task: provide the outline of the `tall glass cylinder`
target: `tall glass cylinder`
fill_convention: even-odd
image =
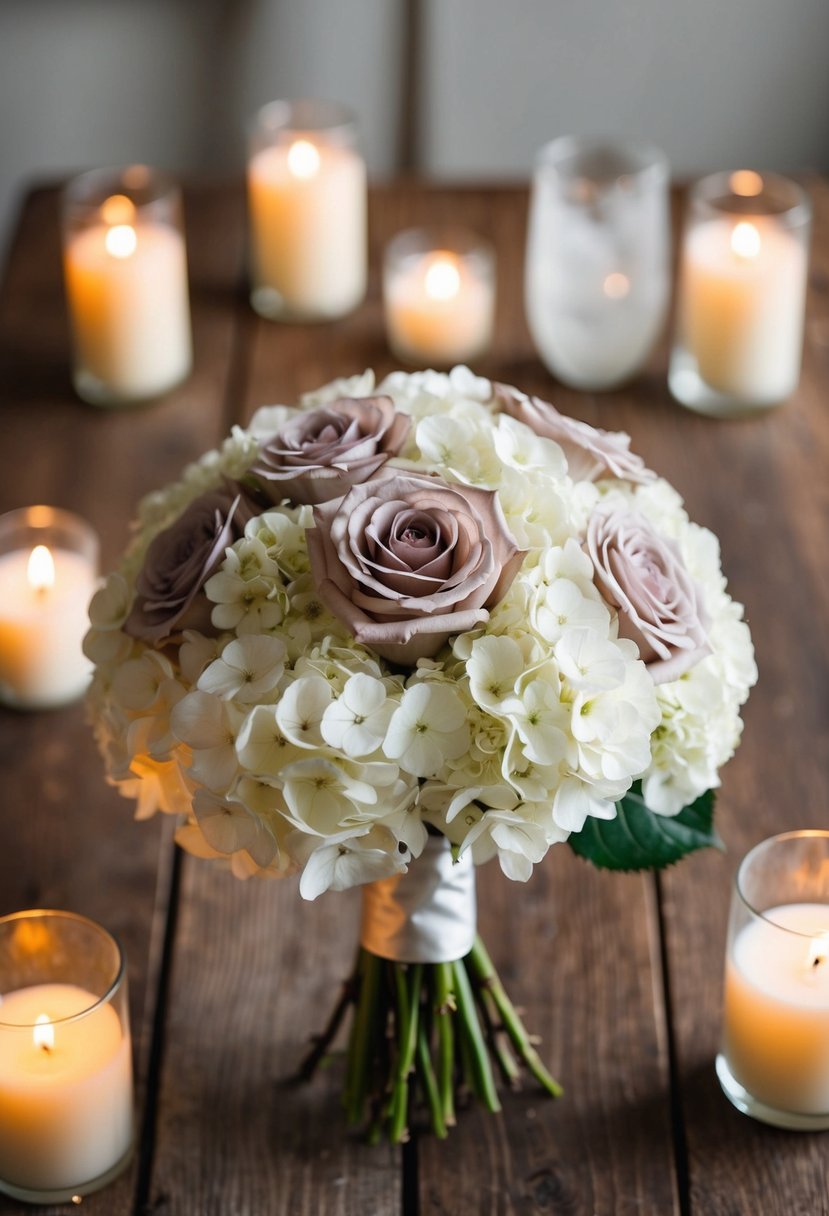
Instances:
[[[179,384],[191,371],[192,352],[186,257],[179,189],[169,178],[146,166],[134,165],[125,169],[92,171],[73,180],[65,190],[63,210],[64,275],[74,350],[74,385],[80,397],[96,406],[123,406],[155,398]]]
[[[252,125],[248,169],[251,299],[254,309],[264,317],[285,321],[321,321],[335,319],[352,311],[365,296],[367,276],[367,195],[366,166],[358,151],[356,123],[350,111],[338,104],[315,100],[273,101],[258,112]]]
[[[793,1129],[814,1130],[829,1128],[829,831],[806,830],[781,834],[754,847],[740,864],[733,895],[726,953],[723,1038],[716,1071],[724,1092],[739,1110],[772,1125]]]
[[[787,399],[797,386],[801,364],[811,211],[808,198],[798,185],[782,177],[744,170],[708,176],[695,184],[689,198],[682,247],[676,336],[670,365],[669,386],[677,401],[701,413],[727,418],[762,411]]]
[[[117,941],[99,925],[74,913],[38,910],[16,913],[0,920],[0,1191],[32,1203],[61,1203],[102,1188],[127,1165],[133,1148],[133,1086],[125,960]]]
[[[525,273],[525,301],[529,327],[538,352],[548,369],[565,384],[585,390],[608,390],[628,380],[643,367],[661,331],[670,291],[669,250],[668,163],[658,149],[633,142],[614,142],[571,136],[555,139],[539,152],[533,177]]]

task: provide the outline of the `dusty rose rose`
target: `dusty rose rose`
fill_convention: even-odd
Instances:
[[[272,436],[260,442],[260,454],[250,471],[273,503],[288,499],[295,505],[321,503],[341,498],[352,486],[371,479],[390,457],[397,454],[406,440],[411,424],[410,417],[396,412],[392,399],[386,395],[362,398],[342,398],[315,410],[299,413]]]
[[[711,652],[706,633],[708,622],[701,589],[688,572],[676,542],[658,534],[646,517],[639,512],[616,508],[595,510],[587,524],[587,549],[594,566],[596,584],[609,605],[618,611],[620,636],[634,640],[656,684],[676,679]]]
[[[253,516],[253,510],[238,486],[229,484],[204,494],[190,503],[174,523],[155,537],[147,549],[143,566],[136,581],[136,593],[132,608],[123,628],[127,634],[152,644],[162,642],[174,631],[192,628],[207,634],[213,633],[210,616],[213,605],[200,592],[208,578],[216,572],[224,557],[226,548],[242,536],[245,524]]]
[[[575,480],[595,481],[604,478],[614,477],[636,483],[644,483],[654,480],[655,474],[646,468],[642,458],[629,451],[630,437],[622,432],[609,432],[561,414],[552,405],[537,398],[529,398],[504,385],[495,385],[495,396],[504,411],[531,428],[539,436],[554,440],[564,450],[570,476]]]
[[[314,509],[316,527],[307,532],[309,555],[319,593],[333,613],[347,625],[357,640],[392,662],[410,666],[419,658],[435,656],[450,636],[470,629],[488,618],[488,610],[503,598],[519,569],[524,556],[508,530],[495,492],[447,483],[431,476],[391,473],[352,489],[339,504],[324,504]]]

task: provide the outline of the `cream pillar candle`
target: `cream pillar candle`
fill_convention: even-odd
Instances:
[[[766,910],[762,918],[745,925],[734,940],[726,966],[723,1050],[733,1077],[758,1100],[776,1109],[808,1115],[829,1115],[829,904],[788,904]]]
[[[798,379],[803,337],[803,306],[807,267],[806,250],[797,239],[759,217],[748,220],[711,220],[690,234],[683,253],[681,303],[686,346],[696,359],[699,376],[715,391],[749,401],[778,401],[788,396]]]
[[[248,190],[253,307],[272,320],[325,320],[342,316],[355,308],[365,295],[367,274],[367,192],[365,164],[356,149],[354,125],[343,108],[314,102],[278,103],[265,107],[258,117],[248,169]]]
[[[683,243],[678,300],[678,338],[672,357],[669,381],[675,398],[702,412],[728,415],[768,407],[786,399],[797,386],[801,360],[808,261],[809,207],[800,189],[786,180],[741,170],[724,180],[721,174],[698,184],[691,198],[691,213]]]
[[[133,1083],[125,957],[115,939],[102,927],[74,913],[40,909],[0,917],[0,1191],[32,1203],[63,1203],[102,1188],[128,1164],[133,1146]]]
[[[716,1062],[717,1075],[723,1091],[736,1108],[763,1122],[795,1130],[829,1130],[829,831],[811,829],[784,833],[756,845],[740,863],[732,898],[726,957],[722,1047]]]
[[[124,178],[94,174],[74,182],[68,193],[66,230],[64,245],[64,276],[75,351],[75,384],[80,395],[96,404],[115,404],[149,399],[168,391],[189,374],[192,358],[185,244],[178,215],[178,194],[172,186],[147,176],[141,188],[128,192],[124,182]]]
[[[97,996],[71,984],[41,984],[5,994],[0,1003],[0,1178],[18,1188],[36,1192],[58,1192],[103,1177],[130,1152],[132,1141],[132,1074],[129,1036],[123,1033],[117,1012],[108,1004],[99,1004]]]
[[[82,641],[88,627],[88,605],[95,588],[97,572],[97,542],[89,526],[75,516],[46,507],[35,507],[0,517],[0,700],[16,708],[46,708],[66,703],[80,696],[88,686],[92,668],[82,649]]]
[[[400,234],[390,245],[386,254],[384,274],[384,308],[388,343],[394,354],[405,362],[416,365],[447,366],[472,361],[486,351],[491,340],[494,317],[494,263],[489,249],[472,235],[463,233],[446,234],[412,231]]]

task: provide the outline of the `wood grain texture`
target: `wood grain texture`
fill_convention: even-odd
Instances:
[[[178,475],[183,465],[217,442],[225,430],[226,385],[236,317],[237,287],[242,268],[242,233],[231,191],[201,191],[196,207],[187,209],[196,364],[191,380],[162,401],[138,410],[98,411],[76,399],[70,388],[68,334],[61,279],[56,190],[38,190],[29,197],[11,253],[0,301],[1,458],[0,511],[42,501],[77,511],[91,522],[101,537],[104,569],[109,568],[126,543],[130,519],[141,496]],[[127,954],[139,1098],[143,1095],[169,886],[171,839],[160,823],[142,826],[133,821],[131,805],[104,783],[103,769],[81,704],[52,712],[19,714],[0,709],[0,808],[4,845],[0,853],[0,913],[38,906],[72,909],[101,922],[121,939]],[[87,1199],[83,1210],[114,1216],[133,1211],[135,1166],[104,1193]],[[0,1197],[0,1212],[27,1211]],[[229,234],[223,242],[210,239],[216,231]]]
[[[201,863],[185,859],[166,1023],[148,1210],[171,1216],[256,1213],[431,1216],[622,1216],[635,1212],[689,1216],[829,1216],[825,1137],[771,1131],[737,1114],[719,1092],[712,1068],[719,1033],[722,960],[731,876],[744,849],[775,830],[826,823],[829,803],[829,570],[826,559],[829,434],[829,185],[811,182],[816,218],[803,379],[793,401],[762,418],[718,423],[683,410],[666,393],[668,330],[641,377],[629,387],[599,396],[557,386],[534,354],[522,312],[527,193],[520,187],[433,187],[402,181],[372,192],[369,299],[351,317],[326,326],[278,326],[250,313],[243,285],[242,189],[194,189],[187,198],[197,367],[188,384],[152,409],[115,414],[92,411],[70,395],[53,194],[38,192],[28,202],[0,296],[0,371],[2,377],[0,510],[40,498],[81,511],[101,530],[107,564],[119,553],[138,496],[165,481],[261,403],[287,401],[335,376],[394,367],[383,338],[380,270],[383,246],[402,227],[453,221],[476,229],[497,246],[499,284],[496,339],[479,371],[538,394],[596,425],[630,432],[634,448],[681,491],[693,519],[719,534],[731,593],[747,605],[762,676],[746,710],[743,746],[723,774],[718,821],[729,853],[698,855],[655,881],[597,873],[564,850],[555,850],[524,889],[508,883],[491,866],[481,874],[481,921],[494,959],[568,1092],[558,1104],[542,1099],[529,1084],[494,1118],[468,1111],[446,1144],[421,1136],[405,1156],[387,1148],[369,1150],[345,1132],[337,1102],[338,1064],[301,1090],[281,1085],[306,1038],[321,1026],[351,962],[356,932],[356,896],[331,895],[306,906],[291,881],[241,884]],[[138,1024],[145,991],[155,1001],[150,941],[164,929],[165,904],[155,896],[159,839],[106,786],[78,707],[46,715],[3,715],[0,725],[5,850],[0,851],[0,912],[47,901],[84,910],[124,934],[130,953]],[[132,1212],[134,1174],[83,1205],[94,1215]],[[666,1010],[661,963],[664,948],[670,1001]],[[0,1199],[0,1214],[19,1210]]]

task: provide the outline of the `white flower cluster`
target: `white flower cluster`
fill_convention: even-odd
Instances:
[[[740,737],[739,708],[756,676],[750,639],[740,607],[727,596],[715,537],[688,521],[679,498],[666,482],[572,481],[562,448],[498,409],[491,383],[460,367],[451,373],[393,374],[376,387],[371,373],[331,384],[302,400],[305,410],[342,397],[384,393],[414,421],[406,447],[390,464],[497,492],[508,526],[527,556],[509,590],[481,626],[455,637],[438,655],[403,673],[355,642],[317,596],[310,569],[305,530],[315,525],[310,506],[277,505],[250,519],[200,593],[211,601],[215,637],[188,629],[157,649],[123,632],[146,548],[192,501],[227,478],[243,478],[264,439],[292,413],[284,407],[269,407],[187,471],[182,481],[143,501],[136,537],[120,569],[94,597],[86,648],[97,667],[89,702],[110,778],[146,817],[158,810],[185,816],[177,838],[194,855],[227,859],[237,875],[302,871],[301,892],[306,897],[402,872],[423,847],[431,824],[480,863],[496,855],[506,875],[524,881],[551,845],[580,830],[588,817],[613,818],[616,801],[641,777],[646,802],[655,813],[672,815],[713,785]],[[676,681],[655,685],[634,643],[619,636],[618,621],[594,583],[592,564],[583,547],[587,519],[597,503],[614,495],[628,500],[679,546],[688,569],[703,589],[712,653]]]

